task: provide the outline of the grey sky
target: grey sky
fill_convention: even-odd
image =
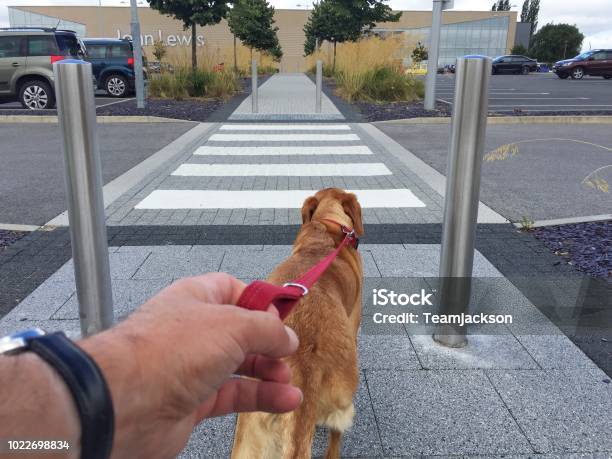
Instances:
[[[584,0],[580,2],[573,0],[541,0],[541,7],[539,25],[543,25],[549,22],[575,24],[585,36],[583,49],[607,47],[612,49],[612,10],[610,0]],[[0,0],[0,26],[8,26],[8,15],[6,6],[11,5],[97,5],[99,0]],[[431,9],[431,0],[391,0],[389,4],[395,9],[412,10],[424,10]],[[455,10],[490,10],[494,0],[455,0]],[[272,4],[278,8],[296,8],[298,4],[303,5],[312,3],[307,0],[270,0]],[[120,6],[120,0],[102,0],[102,5],[113,6]],[[516,4],[515,10],[520,10],[523,0],[516,0],[511,4]]]

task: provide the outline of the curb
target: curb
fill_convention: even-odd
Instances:
[[[167,118],[152,116],[138,116],[97,116],[96,118],[97,122],[102,124],[115,123],[129,123],[178,122],[188,122],[192,123],[195,121],[188,120]],[[57,123],[58,119],[56,115],[0,115],[0,123]]]
[[[612,214],[604,214],[600,215],[596,215],[577,217],[572,217],[556,219],[534,221],[531,226],[534,228],[540,227],[551,226],[555,226],[571,224],[585,223],[605,221],[612,220]],[[520,222],[516,222],[512,224],[519,229],[522,226]]]
[[[612,115],[610,116],[516,116],[494,117],[488,117],[487,121],[489,125],[501,124],[499,125],[508,124],[612,124]],[[426,117],[422,118],[416,118],[389,120],[373,122],[371,124],[404,124],[408,125],[415,124],[450,124],[451,117]]]

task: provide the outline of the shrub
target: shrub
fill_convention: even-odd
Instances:
[[[240,84],[234,72],[230,71],[212,72],[200,69],[193,70],[187,67],[182,67],[175,70],[172,74],[166,73],[152,77],[149,83],[149,91],[152,96],[163,98],[171,98],[176,100],[180,100],[190,97],[215,97],[228,98],[236,92],[240,90]]]

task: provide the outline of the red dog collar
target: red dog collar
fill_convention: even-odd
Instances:
[[[353,248],[357,249],[359,242],[354,230],[332,220],[326,220],[339,225],[345,236],[337,248],[309,270],[301,277],[295,280],[285,283],[282,287],[274,285],[264,281],[257,280],[248,285],[242,293],[237,303],[238,306],[248,309],[265,311],[271,303],[276,306],[282,319],[286,318],[299,299],[300,299],[309,292],[309,290],[329,267],[340,252],[345,246],[350,244]]]

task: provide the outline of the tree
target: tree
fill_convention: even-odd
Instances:
[[[540,0],[525,0],[523,4],[520,18],[522,22],[529,23],[531,24],[530,37],[530,41],[534,33],[537,28],[540,5]]]
[[[394,13],[390,7],[385,4],[385,0],[320,0],[314,7],[304,28],[306,39],[304,47],[306,56],[314,51],[316,42],[328,41],[334,44],[334,51],[333,68],[335,68],[336,48],[337,43],[348,41],[357,41],[365,34],[371,31],[380,22],[398,22],[402,13]]]
[[[253,48],[269,54],[277,61],[282,57],[282,51],[278,39],[277,33],[278,27],[274,26],[274,8],[265,0],[236,0],[230,12],[228,18],[228,24],[231,31],[241,42],[251,49],[251,59]],[[236,62],[235,48],[234,50],[234,58]]]
[[[526,47],[521,44],[516,44],[511,50],[511,54],[514,55],[527,55],[528,53],[528,51]]]
[[[563,24],[548,24],[543,27],[534,35],[530,48],[530,53],[540,61],[545,62],[554,62],[561,59],[565,56],[573,56],[579,54],[581,49],[584,36],[575,25]]]
[[[419,63],[425,60],[428,60],[428,52],[424,45],[420,42],[418,42],[412,53],[412,58],[415,63]]]
[[[498,0],[498,1],[494,3],[492,7],[492,11],[510,11],[511,7],[510,2],[510,0]]]
[[[204,26],[217,24],[227,15],[228,9],[228,0],[149,0],[149,6],[163,14],[170,16],[182,22],[185,30],[191,28],[192,66],[194,70],[197,68],[197,56],[196,52],[197,46],[196,29],[196,25]]]
[[[165,43],[161,40],[155,40],[154,43],[153,56],[160,62],[160,64],[165,55],[166,55],[167,51]]]

